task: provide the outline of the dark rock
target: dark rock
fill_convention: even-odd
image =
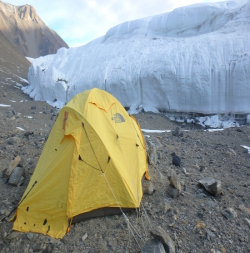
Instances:
[[[16,186],[19,182],[22,176],[23,176],[24,170],[23,168],[19,167],[15,167],[11,175],[10,176],[8,183],[11,185],[12,185]]]
[[[174,131],[172,131],[172,135],[174,136],[178,136],[179,134],[179,127],[176,127]]]
[[[155,239],[152,239],[148,240],[144,246],[143,246],[141,251],[143,252],[141,253],[166,253],[166,252],[163,245],[159,240]]]
[[[204,215],[200,212],[197,213],[198,218],[203,219]]]
[[[216,180],[212,178],[206,178],[204,179],[199,181],[199,182],[206,190],[207,191],[212,194],[212,195],[217,196],[222,193],[221,182],[220,180]]]
[[[200,167],[200,172],[204,172],[206,169],[206,167],[202,165]]]
[[[158,160],[161,160],[162,158],[162,153],[161,152],[157,152],[157,156]]]
[[[181,133],[180,133],[178,137],[183,137],[184,136],[183,132]]]
[[[30,131],[26,131],[24,134],[25,137],[27,137],[31,135],[34,135],[34,132]]]
[[[178,166],[180,167],[181,163],[181,158],[174,153],[170,154],[172,155],[172,163],[173,165]]]
[[[29,172],[27,168],[25,166],[24,169],[24,177],[27,179],[29,179]]]
[[[156,227],[156,228],[151,229],[150,233],[155,239],[159,240],[163,244],[164,248],[167,253],[175,253],[175,247],[174,243],[168,234],[160,227]]]
[[[167,190],[169,194],[172,198],[176,198],[180,195],[180,191],[171,185],[170,184]]]
[[[36,106],[31,106],[31,110],[35,110],[36,108]]]

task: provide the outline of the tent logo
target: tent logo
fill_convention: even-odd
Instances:
[[[116,122],[114,123],[121,123],[125,122],[125,121],[121,114],[117,113],[116,113],[112,115],[114,116],[112,118],[110,118]]]

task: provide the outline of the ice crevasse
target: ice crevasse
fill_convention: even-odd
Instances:
[[[28,73],[29,85],[23,90],[36,100],[42,100],[61,106],[68,102],[72,97],[82,91],[95,87],[106,90],[112,94],[126,107],[136,107],[140,106],[151,110],[160,109],[176,112],[195,112],[207,114],[218,113],[250,113],[250,0],[240,0],[215,3],[206,3],[196,4],[176,9],[171,12],[123,23],[112,28],[103,36],[81,47],[67,49],[63,48],[59,49],[56,54],[38,58],[33,61]]]

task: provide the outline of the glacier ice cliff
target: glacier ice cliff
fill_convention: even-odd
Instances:
[[[62,106],[81,91],[95,87],[106,90],[115,96],[125,107],[138,106],[146,108],[150,110],[161,109],[172,112],[194,112],[207,114],[220,113],[250,113],[250,0],[239,0],[216,3],[202,3],[179,8],[167,13],[123,23],[112,28],[103,36],[81,47],[68,49],[62,48],[58,50],[56,54],[38,58],[33,61],[28,73],[29,85],[22,90],[36,100],[42,100]]]

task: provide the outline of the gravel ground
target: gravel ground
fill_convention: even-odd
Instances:
[[[156,155],[149,166],[151,182],[143,182],[145,192],[140,210],[126,213],[131,225],[128,227],[127,222],[122,215],[118,215],[92,219],[72,225],[71,230],[63,239],[58,240],[39,234],[15,232],[11,230],[13,224],[5,217],[18,203],[28,184],[29,179],[34,170],[58,111],[44,102],[33,101],[19,90],[10,85],[0,83],[0,104],[10,105],[10,107],[0,107],[0,174],[17,156],[21,156],[21,165],[27,169],[28,173],[27,177],[21,186],[12,186],[5,183],[4,178],[0,178],[0,233],[0,252],[92,252],[139,252],[148,239],[152,238],[150,231],[153,226],[161,226],[172,239],[175,245],[175,252],[229,252],[250,253],[250,153],[239,145],[250,146],[250,127],[231,128],[216,132],[209,132],[197,125],[172,122],[164,114],[142,113],[135,115],[142,129],[172,130],[171,132],[155,133],[144,133],[148,143],[152,143],[155,148]],[[209,177],[221,181],[222,193],[215,197],[207,191],[199,184],[199,180]],[[174,171],[180,181],[181,191],[174,199],[172,195],[168,177],[171,171]],[[181,160],[180,166],[172,165],[173,151]],[[177,136],[172,135],[176,127],[180,128]],[[137,232],[132,233],[133,227]]]

